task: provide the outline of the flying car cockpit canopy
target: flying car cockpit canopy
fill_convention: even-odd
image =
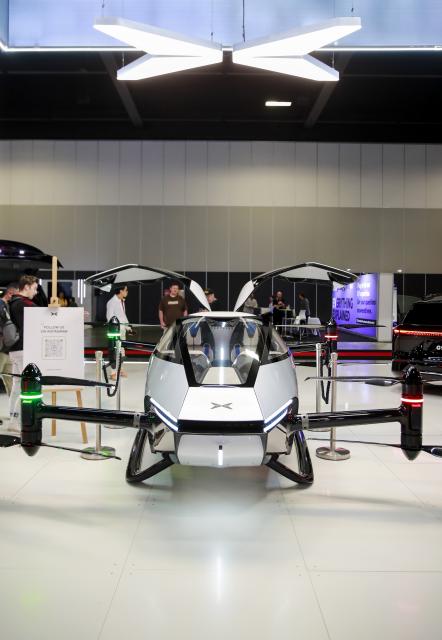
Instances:
[[[184,365],[189,386],[213,385],[242,386],[253,386],[259,366],[289,358],[287,347],[273,328],[263,323],[262,319],[246,314],[220,314],[213,315],[190,316],[168,329],[158,344],[154,354],[158,358]]]

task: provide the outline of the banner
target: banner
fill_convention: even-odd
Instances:
[[[377,321],[378,299],[378,274],[364,274],[358,278],[356,282],[333,290],[332,303],[332,314],[338,326],[344,324],[352,324],[356,323],[365,325],[369,328],[353,329],[350,331],[356,331],[361,335],[373,338],[377,336],[375,325]]]

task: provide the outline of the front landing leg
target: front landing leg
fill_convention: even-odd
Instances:
[[[304,435],[302,431],[294,431],[294,442],[296,449],[299,467],[299,474],[285,465],[278,461],[279,455],[275,454],[271,456],[270,460],[265,465],[295,483],[306,485],[311,485],[314,480],[314,475],[313,468],[307,444]]]

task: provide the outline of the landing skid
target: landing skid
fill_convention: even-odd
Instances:
[[[314,477],[313,469],[307,444],[303,431],[295,431],[293,434],[293,441],[298,459],[299,473],[294,471],[277,460],[280,454],[272,454],[269,461],[265,465],[287,478],[293,482],[300,484],[309,485],[313,483]],[[133,445],[126,472],[126,480],[130,483],[139,483],[159,473],[174,464],[168,453],[163,453],[161,460],[142,471],[140,469],[144,448],[148,439],[148,434],[146,430],[140,430],[137,434]]]
[[[159,473],[174,464],[174,463],[166,452],[162,454],[162,459],[141,472],[140,467],[144,449],[148,435],[147,430],[140,430],[137,434],[131,452],[126,472],[126,480],[130,483],[139,483]]]
[[[306,485],[311,485],[314,480],[314,474],[311,459],[305,437],[302,431],[296,431],[294,434],[294,443],[298,460],[299,470],[299,474],[285,465],[278,461],[279,455],[274,453],[266,464],[271,469],[295,483]]]

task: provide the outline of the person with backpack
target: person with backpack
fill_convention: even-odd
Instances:
[[[9,303],[13,295],[18,294],[18,282],[13,282],[8,285],[2,298],[0,298],[0,377],[2,373],[12,373],[12,365],[9,355],[9,350],[13,345],[18,336],[18,332],[10,319],[9,310]],[[10,395],[12,387],[12,378],[9,376],[1,376],[8,396]],[[4,422],[0,418],[0,425]]]
[[[18,293],[13,296],[9,304],[10,317],[18,332],[18,338],[14,345],[10,348],[9,354],[12,365],[12,373],[21,374],[23,369],[23,345],[24,323],[24,309],[37,306],[32,301],[37,292],[38,284],[38,280],[35,276],[27,275],[23,275],[20,279],[18,285]],[[13,380],[9,406],[10,422],[9,420],[8,430],[13,431],[20,431],[20,404],[19,400],[21,384],[20,377],[14,377]]]

